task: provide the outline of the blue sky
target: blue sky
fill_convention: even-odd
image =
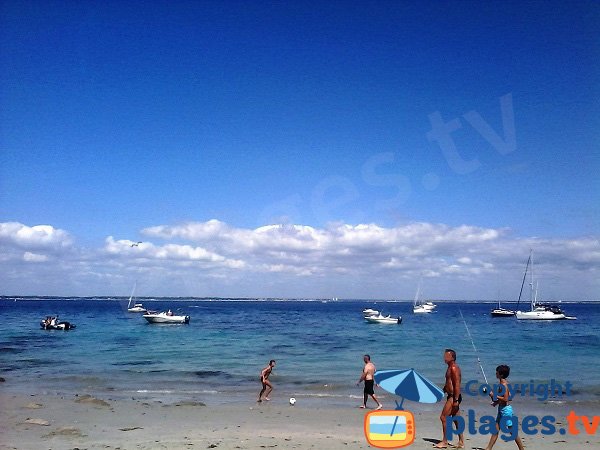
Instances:
[[[497,286],[517,280],[530,246],[540,253],[550,292],[561,298],[600,298],[598,230],[600,102],[598,92],[600,7],[594,2],[484,5],[479,2],[253,2],[3,2],[0,21],[0,222],[6,224],[0,238],[6,268],[0,293],[93,295],[123,293],[135,277],[144,281],[149,295],[213,295],[389,297],[411,298],[420,273],[431,278],[429,294],[443,298],[497,298]],[[467,235],[442,252],[413,241],[415,255],[396,240],[368,241],[375,246],[355,253],[357,242],[334,239],[341,226],[369,225],[374,236],[405,231],[415,224],[431,225],[424,241],[446,240],[465,225],[487,237],[489,229],[499,232],[493,247],[471,248]],[[317,246],[308,264],[303,249],[284,245],[290,233],[309,227],[309,240],[326,233],[327,250]],[[256,243],[243,254],[222,243],[237,238],[252,242],[263,226],[287,224],[270,237],[272,249]],[[200,237],[180,232],[183,226],[203,230],[218,221],[220,234]],[[128,241],[144,242],[139,254],[129,253]],[[378,253],[375,248],[384,243],[396,253]],[[434,131],[436,117],[449,132]],[[374,258],[367,271],[363,252]],[[108,238],[123,244],[118,252]],[[333,257],[342,254],[353,255],[347,260]],[[567,270],[560,260],[572,261]]]

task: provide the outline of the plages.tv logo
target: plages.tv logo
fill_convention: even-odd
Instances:
[[[374,377],[375,382],[383,389],[392,394],[401,397],[401,401],[397,406],[396,410],[382,410],[372,411],[366,414],[364,420],[364,434],[369,445],[379,448],[398,448],[410,445],[414,442],[416,431],[414,415],[409,411],[403,409],[403,402],[407,400],[423,403],[435,403],[445,396],[443,391],[430,381],[413,369],[403,370],[384,370],[375,372]]]
[[[380,410],[367,413],[364,419],[364,431],[368,444],[374,447],[381,448],[398,448],[410,445],[414,442],[415,436],[415,423],[413,414],[409,411],[404,410],[400,411],[396,410]]]

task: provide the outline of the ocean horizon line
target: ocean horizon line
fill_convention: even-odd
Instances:
[[[414,299],[375,299],[353,298],[340,298],[290,297],[226,297],[204,296],[136,296],[135,299],[139,301],[152,302],[159,302],[167,300],[182,302],[326,302],[341,302],[390,303],[414,303]],[[128,301],[129,296],[72,296],[50,295],[0,295],[0,301],[15,301],[22,300],[26,301],[37,300],[75,300],[98,301]],[[428,301],[451,304],[474,303],[494,304],[498,303],[498,299],[441,299],[429,298]],[[583,300],[546,300],[542,303],[582,304],[593,303],[600,303],[600,299],[585,299]],[[507,304],[517,304],[518,300],[512,300],[500,299],[501,302]],[[528,300],[521,300],[521,303],[528,304]]]

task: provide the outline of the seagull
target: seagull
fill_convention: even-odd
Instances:
[[[142,243],[141,241],[137,241],[139,242],[133,243],[129,246],[131,247],[135,247],[140,246],[138,245]]]

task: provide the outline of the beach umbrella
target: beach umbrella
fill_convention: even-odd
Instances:
[[[413,369],[408,369],[404,370],[389,370],[377,371],[374,376],[375,382],[383,389],[402,398],[400,405],[396,400],[397,409],[402,410],[402,404],[405,399],[422,403],[436,403],[444,397],[443,391],[430,381]]]

